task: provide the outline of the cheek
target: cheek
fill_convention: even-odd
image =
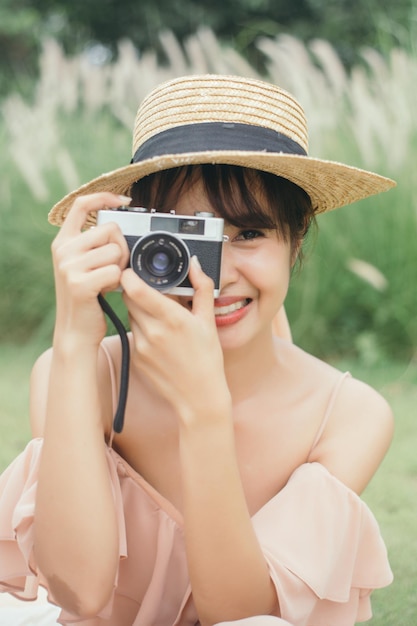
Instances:
[[[265,250],[261,253],[253,257],[251,264],[251,270],[252,274],[256,279],[260,289],[271,291],[287,289],[290,278],[291,268],[291,255],[289,250],[280,247],[276,248],[275,247],[270,250]]]

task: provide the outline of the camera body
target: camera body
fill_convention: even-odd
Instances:
[[[109,222],[117,223],[126,239],[130,252],[130,266],[147,284],[162,292],[179,295],[192,295],[194,291],[188,278],[190,259],[196,254],[203,271],[214,281],[214,296],[218,297],[220,289],[220,277],[224,222],[223,218],[216,218],[210,213],[197,211],[194,216],[186,216],[178,215],[174,212],[162,213],[140,207],[121,207],[117,209],[101,210],[97,211],[97,225]]]

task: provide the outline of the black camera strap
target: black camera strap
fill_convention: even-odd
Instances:
[[[120,337],[122,346],[122,352],[119,395],[118,403],[113,423],[113,428],[114,432],[119,433],[123,430],[125,412],[128,390],[129,378],[130,348],[126,330],[123,324],[110,305],[100,293],[97,298],[103,311],[112,322]]]

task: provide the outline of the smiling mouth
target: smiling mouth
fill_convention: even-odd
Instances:
[[[248,298],[241,300],[226,306],[214,307],[215,316],[222,316],[230,314],[238,310],[243,308],[248,305],[251,301],[251,299]]]

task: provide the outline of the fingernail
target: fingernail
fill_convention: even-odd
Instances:
[[[120,195],[118,196],[121,202],[125,204],[130,204],[130,203],[132,200],[132,198],[128,196],[122,195]]]
[[[197,256],[195,255],[193,255],[191,259],[194,265],[199,269],[201,269],[201,265],[199,261]]]

